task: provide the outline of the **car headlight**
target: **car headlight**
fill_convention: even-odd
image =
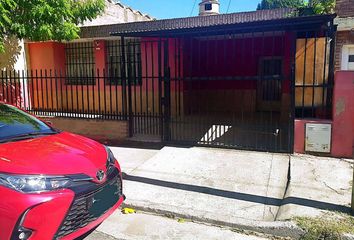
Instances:
[[[67,187],[70,183],[70,179],[65,177],[60,176],[56,177],[52,176],[34,175],[20,175],[0,174],[0,185],[22,192],[27,193],[41,192],[48,191],[56,190]]]
[[[107,153],[107,170],[110,166],[114,166],[116,161],[116,159],[114,155],[110,149],[109,147],[105,146]]]

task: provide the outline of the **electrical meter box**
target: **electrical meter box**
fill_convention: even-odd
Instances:
[[[328,153],[332,152],[331,151],[332,124],[319,124],[309,123],[305,125],[307,126],[306,127],[305,152],[309,152]]]

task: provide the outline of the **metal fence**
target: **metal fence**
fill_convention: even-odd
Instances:
[[[120,78],[114,74],[119,70],[97,70],[91,69],[92,77],[80,77],[80,84],[67,83],[68,77],[65,72],[53,70],[15,71],[2,71],[0,79],[0,101],[12,104],[18,106],[31,113],[38,115],[78,118],[84,118],[107,119],[118,120],[127,118],[127,110],[126,87],[114,84],[112,79]]]
[[[330,118],[332,107],[334,36],[331,32],[315,31],[302,32],[273,30],[265,32],[260,29],[258,32],[226,32],[215,35],[188,35],[176,37],[154,38],[134,38],[106,41],[106,69],[93,69],[92,44],[67,45],[67,62],[65,70],[2,71],[0,79],[0,101],[11,103],[37,115],[92,119],[124,120],[129,122],[129,136],[146,135],[168,142],[172,142],[280,152],[291,152],[292,144],[294,118]],[[89,59],[81,60],[90,54]]]

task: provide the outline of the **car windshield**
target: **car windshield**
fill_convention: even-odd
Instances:
[[[37,136],[49,134],[55,134],[56,131],[44,123],[40,121],[34,117],[20,110],[15,107],[5,104],[0,103],[0,142],[4,142],[9,141],[20,136],[32,135],[33,136],[37,135]]]

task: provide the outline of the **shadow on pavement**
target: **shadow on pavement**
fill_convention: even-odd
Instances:
[[[287,204],[291,204],[303,206],[325,210],[333,211],[337,211],[345,213],[351,213],[351,208],[346,206],[329,203],[315,200],[293,197],[289,197],[282,199],[262,196],[251,194],[242,193],[223,190],[207,187],[179,183],[160,180],[130,175],[123,172],[123,178],[124,180],[137,182],[164,187],[207,194],[226,198],[257,203],[268,205],[277,206],[279,207]]]

